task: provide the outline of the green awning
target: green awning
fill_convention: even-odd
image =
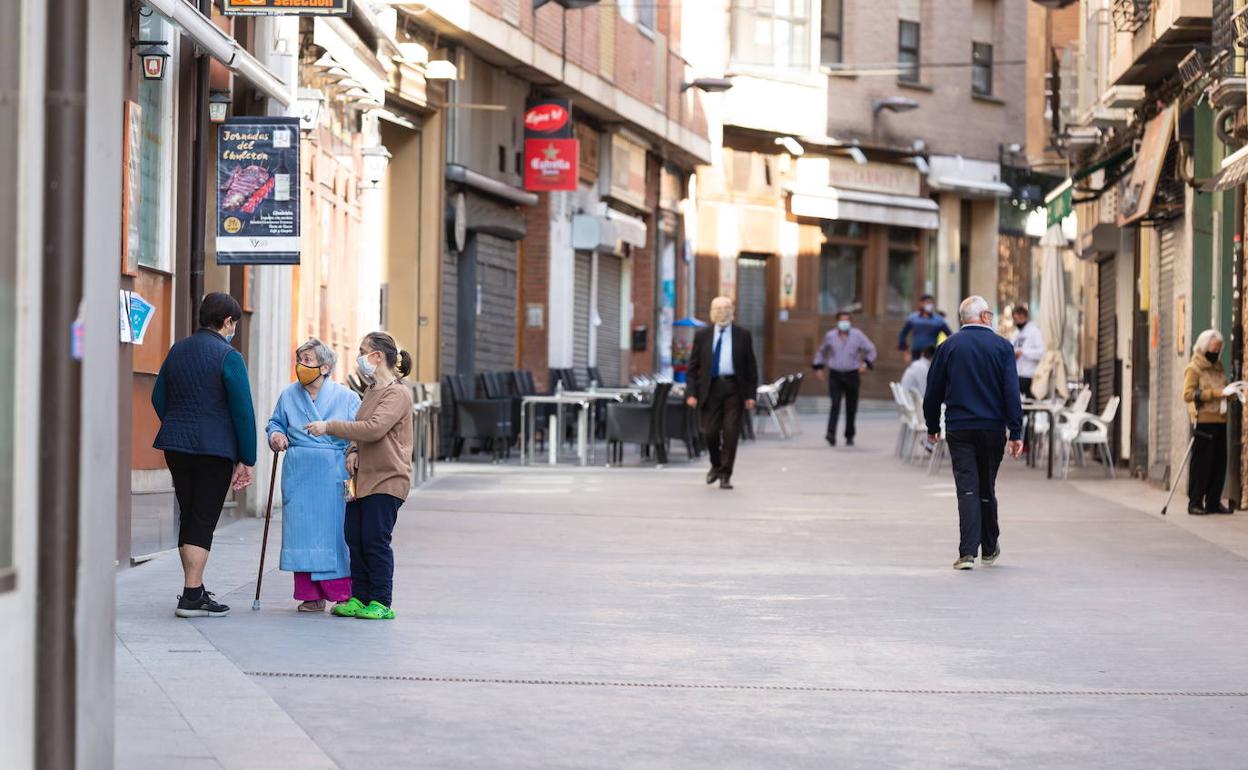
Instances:
[[[1101,170],[1118,166],[1132,158],[1133,154],[1132,148],[1128,146],[1092,165],[1074,173],[1064,182],[1046,196],[1047,221],[1049,225],[1058,224],[1073,212],[1074,200],[1074,183],[1082,180]]]

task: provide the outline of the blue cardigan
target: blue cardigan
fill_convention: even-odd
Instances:
[[[939,434],[942,402],[946,407],[945,422],[947,430],[1008,430],[1010,440],[1020,440],[1022,428],[1022,407],[1015,359],[1012,345],[990,328],[977,325],[966,325],[939,346],[929,371],[923,408],[929,434]]]

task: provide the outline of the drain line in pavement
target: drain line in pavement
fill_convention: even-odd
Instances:
[[[1008,696],[1105,697],[1173,697],[1196,698],[1223,697],[1248,697],[1248,691],[1150,690],[1061,690],[983,689],[895,688],[746,684],[723,684],[534,679],[437,676],[245,671],[245,675],[262,678],[391,681],[443,684],[477,684],[652,689],[750,691],[803,692],[854,694]]]

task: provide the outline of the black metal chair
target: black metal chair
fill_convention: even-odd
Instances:
[[[668,396],[672,383],[658,383],[647,403],[609,403],[607,412],[608,463],[622,464],[625,443],[635,443],[641,446],[643,457],[648,456],[649,450],[653,448],[658,466],[667,463],[667,434]]]
[[[459,459],[468,441],[475,440],[481,442],[480,448],[491,453],[494,460],[498,461],[509,455],[513,431],[510,400],[481,398],[469,388],[469,381],[464,375],[446,375],[443,379],[443,391],[444,411],[453,413],[451,424],[451,441],[448,450],[449,457]]]
[[[665,436],[669,442],[674,439],[684,442],[688,459],[696,459],[701,453],[700,428],[698,424],[696,409],[689,407],[682,398],[676,398],[668,397]]]

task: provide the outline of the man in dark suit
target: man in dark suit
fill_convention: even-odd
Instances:
[[[733,323],[734,307],[731,299],[720,296],[712,300],[710,314],[713,325],[699,330],[695,336],[688,364],[686,392],[688,406],[700,409],[701,426],[710,456],[711,468],[706,478],[707,485],[719,481],[721,489],[732,489],[731,478],[744,414],[754,408],[758,381],[758,368],[749,331]]]

